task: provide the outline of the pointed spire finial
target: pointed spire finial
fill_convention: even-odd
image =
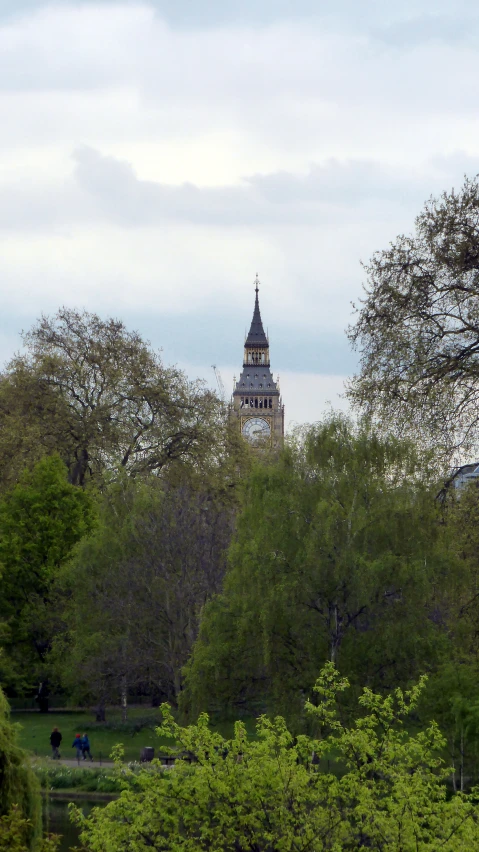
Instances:
[[[259,291],[259,280],[258,273],[256,273],[255,282],[255,289],[257,295]]]

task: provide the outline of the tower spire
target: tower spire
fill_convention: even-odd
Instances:
[[[245,342],[245,346],[258,346],[263,347],[268,346],[268,340],[263,327],[259,305],[259,281],[258,274],[256,274],[255,282],[255,303],[253,316],[249,332]]]
[[[243,365],[239,379],[235,384],[232,397],[231,416],[237,418],[241,434],[254,444],[277,447],[282,444],[284,435],[284,410],[279,390],[271,372],[269,350],[269,342],[264,330],[259,307],[259,278],[257,273],[254,280],[255,298],[253,315],[249,332],[245,339]]]

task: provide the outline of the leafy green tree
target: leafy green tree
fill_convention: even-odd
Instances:
[[[435,723],[416,736],[409,736],[404,727],[418,700],[421,686],[383,698],[366,688],[360,698],[357,722],[345,728],[336,713],[336,696],[347,687],[347,680],[339,678],[334,666],[328,663],[314,687],[316,702],[306,702],[306,710],[317,730],[316,736],[293,736],[282,717],[258,719],[257,740],[249,740],[242,722],[236,722],[234,738],[227,740],[210,730],[206,713],[200,716],[197,725],[179,728],[167,706],[163,705],[164,723],[158,732],[174,738],[181,748],[195,758],[193,763],[178,761],[173,772],[163,773],[143,771],[131,787],[127,776],[121,798],[85,818],[78,811],[75,817],[82,829],[81,840],[90,852],[138,852],[149,850],[231,850],[235,852],[351,852],[362,849],[374,849],[378,852],[468,852],[479,843],[477,800],[458,794],[448,799],[444,782],[448,771],[437,755],[444,742]],[[332,754],[343,769],[334,775],[324,767]]]
[[[443,193],[439,199],[431,198],[416,219],[414,235],[401,235],[386,249],[375,254],[366,266],[367,279],[364,298],[360,305],[356,323],[349,331],[350,339],[360,352],[360,372],[350,385],[350,397],[361,409],[380,417],[388,429],[395,427],[400,434],[408,427],[448,455],[455,448],[477,446],[479,418],[479,233],[478,222],[479,200],[479,178],[467,179],[459,192]]]
[[[182,670],[198,632],[198,621],[204,604],[221,586],[234,517],[230,495],[205,486],[196,489],[196,481],[170,484],[164,481],[136,482],[125,480],[112,486],[104,496],[97,529],[82,541],[62,573],[61,583],[67,602],[63,618],[65,629],[57,637],[54,655],[61,680],[79,699],[98,703],[100,718],[105,704],[121,700],[126,714],[128,692],[141,688],[159,701],[165,698],[176,704],[182,688]]]
[[[54,852],[55,846],[54,839],[42,841],[41,804],[39,787],[30,765],[28,756],[18,745],[16,728],[10,720],[8,703],[0,689],[0,849],[10,852]]]
[[[451,762],[451,774],[453,788],[463,791],[466,786],[470,788],[473,783],[477,783],[478,776],[479,690],[479,669],[476,660],[462,657],[443,663],[430,679],[421,701],[420,709],[420,719],[433,717],[438,723],[446,738],[448,756]]]
[[[20,470],[46,455],[58,452],[68,467],[70,483],[83,485],[92,477],[97,478],[122,468],[131,475],[163,471],[177,460],[200,464],[221,455],[231,440],[231,432],[226,428],[223,407],[217,397],[199,382],[190,382],[180,370],[163,366],[159,356],[137,333],[128,331],[122,322],[113,319],[103,320],[95,314],[62,308],[53,318],[43,317],[22,337],[26,352],[14,357],[0,377],[0,466],[3,484],[14,481]]]
[[[73,546],[92,528],[94,521],[94,509],[91,495],[68,483],[66,466],[57,455],[41,460],[32,470],[24,473],[19,483],[0,502],[0,618],[2,622],[1,639],[4,653],[0,660],[0,669],[4,683],[20,692],[24,689],[32,688],[35,680],[43,681],[46,674],[46,656],[60,616],[53,594],[54,581],[64,560],[70,556]]]
[[[447,740],[448,752],[453,769],[452,780],[453,786],[462,789],[479,780],[479,759],[478,744],[479,722],[479,670],[478,666],[479,608],[479,489],[475,481],[458,493],[454,488],[446,489],[442,496],[445,502],[443,516],[450,548],[455,554],[454,569],[451,573],[441,608],[441,617],[447,627],[450,645],[447,657],[430,677],[421,705],[421,718],[435,718],[443,730]]]
[[[370,683],[384,690],[405,682],[439,658],[448,640],[440,617],[454,565],[439,523],[439,509],[423,470],[424,460],[409,443],[380,436],[366,421],[355,427],[347,418],[336,414],[308,432],[296,447],[288,448],[276,464],[258,465],[245,487],[223,592],[206,606],[192,660],[187,665],[187,690],[183,699],[184,709],[225,708],[262,700],[288,714],[301,711],[302,697],[312,686],[317,669],[329,658],[357,684]]]

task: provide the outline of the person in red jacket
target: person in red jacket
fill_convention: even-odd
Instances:
[[[82,747],[81,738],[80,734],[76,734],[74,740],[72,744],[72,748],[74,747],[76,750],[76,759],[79,761],[82,756]]]

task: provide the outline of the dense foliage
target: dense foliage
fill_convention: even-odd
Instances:
[[[188,666],[188,699],[195,712],[206,707],[225,711],[230,705],[255,707],[260,699],[265,707],[277,707],[289,717],[300,710],[303,696],[313,685],[316,673],[328,658],[357,685],[369,684],[384,690],[405,683],[436,664],[449,645],[443,618],[449,587],[458,581],[455,556],[441,523],[440,508],[425,472],[427,462],[410,443],[380,436],[366,420],[356,426],[344,416],[333,416],[309,431],[275,463],[259,464],[246,484],[223,592],[207,605],[192,660]]]
[[[63,613],[63,629],[55,640],[54,659],[61,681],[76,698],[93,702],[102,708],[121,699],[126,712],[128,691],[143,689],[159,703],[165,698],[175,704],[182,687],[182,671],[197,635],[200,615],[205,602],[221,588],[233,519],[232,504],[213,488],[194,487],[191,482],[172,485],[167,482],[133,483],[126,480],[113,486],[102,501],[98,525],[93,534],[82,541],[71,560],[66,564],[58,584],[66,601]]]
[[[306,709],[316,730],[315,736],[292,736],[283,718],[259,718],[256,741],[248,740],[242,722],[236,724],[234,737],[229,741],[210,731],[207,714],[201,715],[196,725],[180,729],[165,705],[162,732],[175,738],[195,762],[178,762],[173,770],[163,774],[140,773],[135,789],[126,782],[122,797],[84,819],[78,812],[76,818],[82,828],[82,842],[90,852],[137,852],[172,849],[196,852],[203,850],[222,852],[343,852],[371,848],[381,852],[468,852],[479,844],[479,830],[474,796],[446,797],[445,774],[438,753],[443,739],[434,723],[415,736],[409,735],[404,726],[417,701],[421,686],[404,693],[399,689],[384,699],[367,688],[360,697],[358,719],[349,727],[343,726],[336,712],[336,695],[347,687],[347,680],[340,678],[332,664],[325,666],[314,688],[316,703],[307,702]],[[330,757],[342,771],[331,773],[326,767]]]
[[[58,628],[59,614],[54,588],[61,566],[70,555],[73,547],[92,528],[94,521],[94,508],[91,496],[67,482],[67,469],[57,455],[37,462],[32,471],[26,471],[16,486],[0,500],[0,624],[3,652],[0,662],[0,672],[3,684],[18,692],[44,681],[47,675],[46,657],[51,647],[52,638]]]
[[[39,787],[27,760],[27,756],[17,744],[17,732],[9,717],[9,707],[3,694],[0,690],[0,849],[11,852],[37,852],[44,848],[45,852],[48,847],[42,847],[41,828],[41,807]]]

